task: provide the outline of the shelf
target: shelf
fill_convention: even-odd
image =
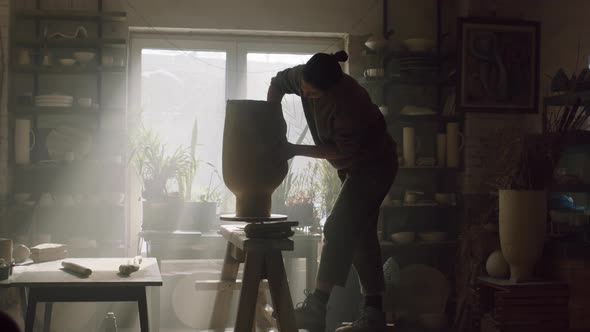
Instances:
[[[9,113],[16,115],[87,115],[98,115],[103,113],[108,114],[125,114],[125,108],[110,107],[98,108],[98,109],[86,107],[73,106],[71,107],[49,107],[27,106],[13,106],[12,109],[14,110]]]
[[[391,86],[398,85],[430,85],[434,86],[447,85],[453,85],[452,80],[450,79],[423,78],[402,77],[392,77],[387,81],[387,85]]]
[[[439,114],[429,115],[412,115],[398,114],[394,114],[389,117],[398,121],[411,122],[461,122],[464,118],[461,116],[444,116]]]
[[[405,244],[401,244],[390,241],[381,241],[380,244],[382,248],[392,249],[411,248],[427,248],[431,247],[435,249],[442,247],[453,247],[457,246],[457,241],[449,240],[445,241],[438,241],[434,242],[421,241],[417,241]]]
[[[127,40],[122,38],[105,38],[101,39],[97,38],[82,38],[78,39],[64,39],[46,40],[48,41],[40,40],[15,40],[16,45],[26,47],[44,47],[75,48],[96,48],[108,46],[124,46],[127,44]]]
[[[434,205],[401,205],[397,206],[389,205],[383,205],[382,204],[381,209],[401,209],[399,210],[408,209],[456,209],[458,205],[443,205],[435,204],[437,205],[432,204]]]
[[[544,97],[544,104],[547,106],[558,106],[573,105],[577,97],[581,99],[581,106],[590,106],[590,91],[581,91],[576,93],[565,93],[557,95],[552,96]]]
[[[34,19],[36,18],[40,19],[59,20],[91,20],[114,21],[124,21],[128,18],[126,12],[120,12],[114,11],[110,12],[88,11],[58,10],[40,10],[34,9],[32,10],[17,10],[15,13],[16,17]]]
[[[551,191],[554,192],[562,192],[583,193],[590,193],[590,184],[587,184],[584,183],[580,184],[555,184],[551,186]]]
[[[454,172],[458,172],[461,170],[458,168],[445,167],[433,166],[401,166],[400,165],[399,170],[413,171],[414,170],[426,171],[447,172],[451,172],[456,173]]]
[[[14,73],[23,74],[53,74],[58,75],[62,74],[69,75],[96,74],[106,72],[123,73],[127,71],[127,68],[123,66],[80,66],[76,65],[72,66],[57,66],[15,65],[12,70]]]
[[[15,115],[67,115],[96,116],[108,111],[98,109],[78,107],[53,107],[17,106],[11,113]]]
[[[124,169],[125,165],[121,163],[110,162],[105,160],[95,160],[93,161],[84,161],[62,162],[55,161],[45,162],[32,163],[27,165],[15,165],[14,167],[17,171],[30,172],[44,171],[51,170],[55,170],[69,168],[77,168],[96,167],[106,172],[110,172],[113,169]],[[110,168],[106,171],[105,167]]]

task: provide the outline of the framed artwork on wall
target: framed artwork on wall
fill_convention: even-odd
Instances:
[[[534,113],[538,112],[540,26],[539,22],[490,18],[460,17],[458,21],[458,58],[457,105],[463,112],[475,112]]]

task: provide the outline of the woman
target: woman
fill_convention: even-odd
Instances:
[[[295,311],[298,328],[321,332],[325,327],[326,304],[334,286],[344,286],[351,266],[357,270],[364,295],[364,305],[359,319],[350,325],[339,328],[338,332],[382,331],[386,330],[385,317],[382,307],[382,294],[384,290],[384,283],[379,242],[377,235],[377,224],[379,208],[393,181],[397,170],[396,145],[387,131],[385,120],[378,108],[371,100],[366,90],[351,77],[343,73],[339,63],[347,60],[348,56],[343,50],[334,54],[317,53],[305,64],[281,71],[272,79],[266,99],[270,102],[280,102],[285,94],[296,94],[301,96],[304,111],[309,128],[316,145],[297,145],[288,143],[284,158],[289,159],[297,155],[328,160],[337,171],[342,184],[338,197],[324,227],[324,241],[315,289]]]

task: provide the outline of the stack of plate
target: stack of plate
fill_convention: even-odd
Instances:
[[[73,103],[73,96],[63,95],[51,94],[46,95],[39,95],[35,97],[35,105],[41,107],[71,107]]]
[[[432,71],[436,70],[437,66],[436,61],[435,63],[435,58],[427,56],[405,56],[398,59],[399,63],[400,71]]]

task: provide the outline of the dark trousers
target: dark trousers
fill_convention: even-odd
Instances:
[[[339,170],[339,176],[342,182],[341,189],[333,208],[324,225],[324,241],[318,273],[318,280],[330,283],[344,287],[351,265],[356,269],[364,294],[376,294],[384,291],[384,281],[381,252],[377,231],[377,226],[380,206],[391,186],[396,175],[398,166],[397,161],[393,160],[358,169]]]

